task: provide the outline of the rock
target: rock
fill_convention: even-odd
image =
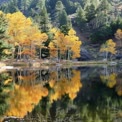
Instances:
[[[122,59],[122,55],[117,55],[115,58],[119,60]]]
[[[81,52],[80,53],[81,57],[77,59],[79,60],[77,61],[84,61],[93,60],[94,58],[91,53],[86,50],[85,48],[81,48]]]

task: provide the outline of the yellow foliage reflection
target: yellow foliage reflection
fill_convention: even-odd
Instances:
[[[6,92],[9,94],[8,104],[9,102],[9,107],[6,112],[5,115],[6,116],[14,116],[20,118],[22,118],[34,109],[35,106],[41,101],[43,97],[48,97],[49,99],[49,101],[47,102],[51,103],[60,99],[65,95],[69,95],[67,96],[72,100],[76,98],[77,94],[82,86],[82,84],[80,80],[80,71],[78,71],[70,69],[64,69],[66,70],[61,70],[57,72],[59,73],[51,71],[49,81],[44,84],[43,85],[43,81],[36,82],[37,78],[41,75],[37,73],[39,72],[29,71],[22,71],[18,73],[19,75],[17,76],[18,80],[18,85],[10,76],[9,78],[5,80],[4,84],[8,85],[6,84],[12,83],[12,89]],[[46,84],[48,85],[45,85]]]
[[[119,78],[118,76],[117,81],[116,91],[119,96],[122,96],[122,78],[121,77]]]
[[[105,83],[107,87],[111,88],[115,88],[116,91],[119,96],[122,96],[122,85],[121,78],[118,77],[116,73],[112,73],[108,75],[101,75],[100,77],[103,83]]]
[[[6,113],[7,116],[14,116],[23,118],[27,113],[32,111],[35,105],[37,105],[42,98],[43,97],[47,96],[48,94],[48,90],[41,85],[39,84],[40,85],[28,86],[22,86],[16,85],[14,86],[14,90],[10,92],[10,106]]]
[[[109,88],[113,88],[116,84],[116,76],[118,76],[114,73],[111,74],[106,76],[101,76],[103,75],[100,76],[102,81],[106,83],[106,84]]]
[[[78,71],[73,71],[73,77],[69,80],[63,77],[58,81],[54,80],[50,80],[49,83],[50,87],[52,88],[54,92],[52,92],[50,96],[50,100],[51,102],[61,99],[63,95],[68,94],[69,98],[72,100],[76,97],[78,92],[82,86],[81,82],[80,81],[80,72]]]

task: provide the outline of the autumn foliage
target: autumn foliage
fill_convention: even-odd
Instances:
[[[100,52],[105,52],[106,54],[106,60],[108,56],[108,53],[115,54],[116,54],[117,50],[116,52],[116,43],[111,39],[107,40],[104,44],[101,45]]]
[[[80,48],[82,43],[76,35],[76,32],[72,29],[69,30],[68,35],[64,35],[61,31],[60,33],[60,30],[52,29],[52,31],[54,34],[54,39],[50,42],[49,46],[50,50],[50,53],[52,57],[58,57],[60,59],[75,58],[80,57]]]
[[[3,51],[8,55],[16,53],[17,58],[19,57],[21,59],[24,57],[35,58],[36,55],[37,57],[37,49],[41,49],[41,45],[44,45],[44,41],[45,43],[48,39],[48,35],[46,33],[42,33],[39,29],[38,25],[32,21],[32,19],[25,17],[20,11],[18,12],[5,14],[6,19],[8,23],[7,33],[9,37],[8,43],[12,45],[13,45],[13,47],[11,51],[7,50]],[[79,57],[80,57],[80,50],[82,42],[79,39],[76,35],[76,32],[72,29],[71,28],[66,36],[64,33],[63,33],[58,29],[53,28],[53,29],[49,30],[51,31],[49,32],[53,34],[53,38],[50,42],[47,49],[49,49],[51,58],[66,59],[73,59]],[[15,51],[16,49],[16,52]]]
[[[37,25],[33,23],[31,19],[30,18],[26,18],[21,12],[17,12],[12,14],[7,14],[6,16],[9,22],[8,34],[11,36],[10,41],[14,46],[18,46],[19,47],[18,49],[18,53],[19,55],[26,54],[24,55],[34,56],[35,54],[35,52],[36,46],[42,45],[40,44],[47,40],[48,37],[47,36],[45,33],[41,33],[41,31],[39,30]]]

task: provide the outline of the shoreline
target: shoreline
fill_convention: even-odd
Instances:
[[[5,61],[1,61],[0,64],[0,68],[6,66],[21,67],[21,66],[24,67],[22,66],[29,67],[34,67],[49,66],[91,66],[91,65],[95,66],[99,65],[97,66],[102,65],[111,65],[109,66],[117,65],[121,65],[122,63],[122,62],[116,61],[102,61],[104,60],[94,61],[95,60],[91,61],[69,61],[67,60],[63,61],[63,60],[59,62],[47,60],[35,60],[19,61],[11,60],[7,60]]]

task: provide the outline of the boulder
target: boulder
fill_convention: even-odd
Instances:
[[[91,53],[86,50],[85,48],[81,48],[81,52],[80,53],[81,57],[78,58],[78,61],[84,61],[93,60],[94,58]]]
[[[120,53],[118,56],[117,54],[115,58],[118,60],[122,59],[122,55]]]

